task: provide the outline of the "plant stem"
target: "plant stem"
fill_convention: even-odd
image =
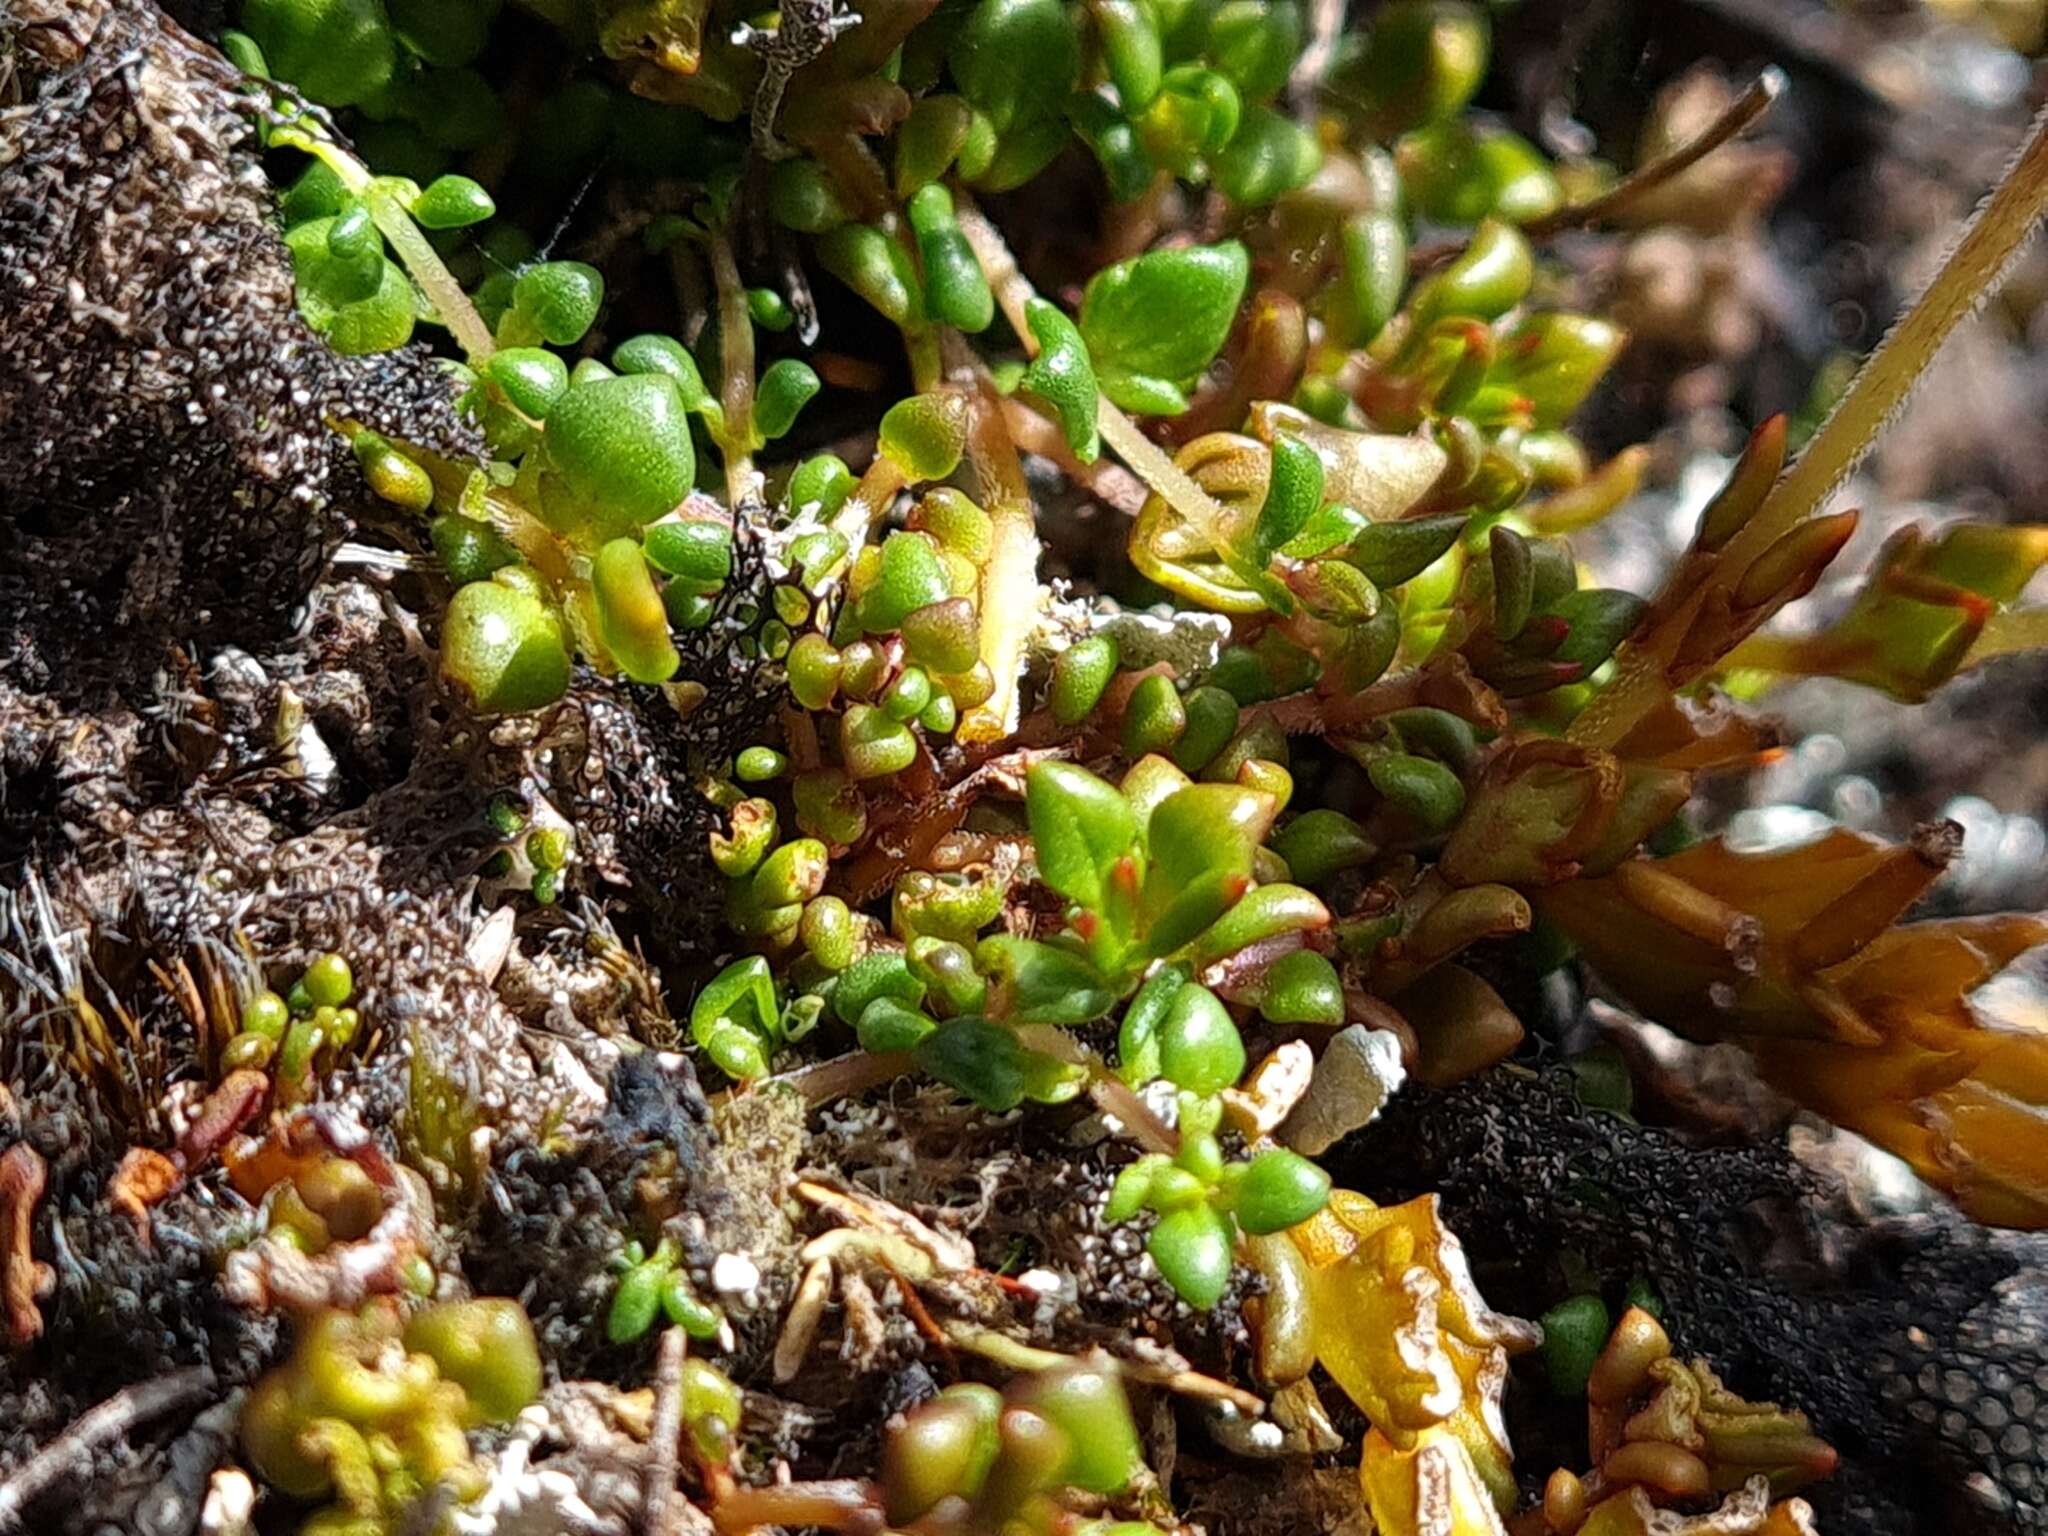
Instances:
[[[366,199],[373,221],[474,367],[483,364],[496,349],[491,331],[424,234],[391,194],[372,184]]]
[[[1186,521],[1218,540],[1226,521],[1223,509],[1163,452],[1106,396],[1098,396],[1098,417],[1102,438],[1151,489],[1166,498]],[[1030,354],[1035,356],[1038,346],[1025,318],[1025,308],[1036,292],[1018,267],[1002,236],[962,192],[956,208],[956,220],[976,255],[1000,307]]]
[[[1802,454],[1772,486],[1755,513],[1723,550],[1709,581],[1719,587],[1731,586],[1766,549],[1802,519],[1820,509],[1862,461],[1877,435],[1897,413],[1953,329],[2000,289],[2048,203],[2048,108],[2034,119],[2026,142],[1921,296],[1882,340]],[[1586,745],[1613,746],[1668,692],[1665,657],[1643,647],[1624,658],[1616,680],[1592,700],[1568,730],[1569,740]]]
[[[955,738],[964,743],[1003,741],[1015,730],[1020,710],[1018,685],[1029,639],[1039,620],[1041,591],[1037,574],[1040,549],[1033,507],[1015,446],[1004,422],[1001,397],[984,377],[972,402],[968,447],[992,526],[992,548],[981,573],[979,653],[995,679],[991,697],[961,716]]]
[[[1562,230],[1602,222],[1649,192],[1668,184],[1763,116],[1786,89],[1787,81],[1783,70],[1770,65],[1707,128],[1660,159],[1640,167],[1601,194],[1580,203],[1568,205],[1523,226],[1523,234],[1533,240],[1545,238]]]
[[[725,426],[719,440],[725,467],[728,503],[735,513],[752,488],[751,444],[754,433],[755,350],[751,314],[729,242],[723,231],[713,230],[708,245],[719,308],[721,360],[721,407]]]
[[[400,203],[359,160],[330,139],[295,124],[274,132],[272,143],[301,149],[331,168],[350,194],[363,198],[374,223],[472,364],[480,365],[496,350],[491,331],[431,244]]]

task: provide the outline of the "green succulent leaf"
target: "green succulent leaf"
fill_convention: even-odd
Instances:
[[[1026,320],[1040,349],[1024,373],[1018,389],[1051,410],[1076,458],[1085,464],[1095,462],[1101,450],[1098,425],[1099,387],[1087,347],[1078,328],[1058,307],[1036,297],[1027,303]]]
[[[1107,1013],[1116,999],[1103,977],[1080,955],[1044,942],[1008,935],[993,935],[982,940],[976,950],[977,965],[991,979],[990,1008],[994,1016],[1018,1023],[1073,1025],[1089,1022]]]
[[[1084,291],[1079,326],[1104,392],[1120,406],[1143,413],[1174,414],[1185,407],[1185,392],[1216,357],[1229,335],[1249,279],[1249,255],[1243,246],[1235,241],[1149,253],[1116,264],[1094,275]]]
[[[1041,762],[1032,767],[1026,781],[1026,807],[1041,877],[1052,890],[1084,909],[1102,908],[1113,866],[1136,850],[1137,822],[1128,801],[1113,787],[1083,768],[1060,762]]]
[[[1146,1249],[1161,1274],[1184,1301],[1200,1311],[1213,1308],[1229,1286],[1234,1240],[1230,1219],[1208,1204],[1196,1204],[1165,1214],[1147,1237]]]

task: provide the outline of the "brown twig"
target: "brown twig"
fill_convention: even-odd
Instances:
[[[1637,169],[1603,193],[1583,202],[1570,204],[1523,226],[1524,235],[1538,241],[1570,228],[1603,222],[1647,193],[1670,182],[1759,120],[1785,91],[1788,81],[1782,69],[1769,65],[1705,130],[1667,155]]]
[[[211,1368],[201,1365],[180,1370],[123,1389],[83,1414],[0,1485],[0,1533],[21,1529],[23,1512],[68,1477],[89,1472],[96,1453],[136,1427],[202,1400],[213,1392],[217,1381]]]
[[[1568,205],[1521,225],[1521,232],[1532,241],[1544,240],[1566,230],[1605,222],[1648,193],[1663,187],[1756,122],[1784,92],[1787,82],[1783,70],[1770,65],[1704,130],[1666,156],[1640,167],[1601,194],[1581,202]],[[1410,271],[1427,271],[1461,254],[1470,241],[1458,240],[1418,248],[1411,257]]]
[[[655,1375],[655,1400],[649,1439],[649,1454],[643,1470],[640,1527],[646,1536],[666,1536],[679,1466],[679,1440],[682,1428],[683,1370],[688,1340],[683,1328],[673,1326],[664,1331],[659,1344]]]
[[[1305,121],[1313,116],[1320,91],[1341,40],[1346,10],[1346,0],[1311,0],[1308,10],[1308,40],[1291,70],[1286,89],[1288,102],[1294,116]]]
[[[776,1084],[794,1089],[809,1103],[815,1105],[858,1094],[908,1073],[914,1065],[909,1053],[853,1051],[768,1080],[761,1087]]]

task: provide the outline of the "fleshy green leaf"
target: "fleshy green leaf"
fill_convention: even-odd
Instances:
[[[1112,866],[1135,848],[1138,827],[1130,805],[1116,789],[1085,769],[1058,761],[1035,764],[1027,776],[1026,805],[1041,877],[1052,890],[1085,909],[1100,909]]]
[[[1129,409],[1165,414],[1185,407],[1184,392],[1212,362],[1227,339],[1247,286],[1250,259],[1243,245],[1234,242],[1153,252],[1115,264],[1094,275],[1084,292],[1079,327],[1106,393]]]
[[[993,984],[990,1000],[992,1014],[1014,1022],[1065,1025],[1084,1023],[1104,1015],[1116,1000],[1102,977],[1081,956],[1046,943],[1010,935],[993,935],[982,940],[976,951],[977,963]]]

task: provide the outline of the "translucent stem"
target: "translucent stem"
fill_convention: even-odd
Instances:
[[[723,455],[729,507],[736,511],[752,488],[751,444],[754,438],[755,350],[751,314],[729,242],[721,231],[712,232],[708,244],[719,307],[721,355],[721,407],[725,427],[718,440]]]
[[[1029,639],[1040,616],[1040,589],[1037,572],[1040,549],[1033,508],[1017,454],[1004,421],[1000,396],[984,380],[972,405],[969,448],[992,527],[991,552],[981,572],[979,651],[995,682],[991,697],[963,715],[955,736],[964,743],[1003,741],[1016,729],[1020,709],[1018,687]]]
[[[274,131],[272,143],[301,149],[332,169],[350,194],[363,198],[377,228],[472,364],[480,365],[496,350],[491,331],[431,244],[396,197],[361,162],[332,140],[296,124]]]

